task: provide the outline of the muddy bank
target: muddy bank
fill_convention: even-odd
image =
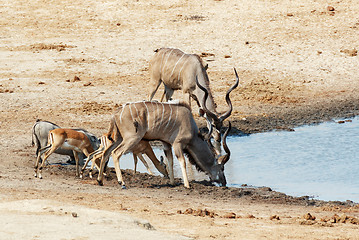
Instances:
[[[274,130],[286,130],[291,131],[296,127],[306,125],[315,124],[340,118],[352,118],[359,115],[359,98],[354,98],[348,99],[344,98],[342,99],[334,99],[330,101],[325,101],[313,104],[293,106],[279,106],[267,107],[267,109],[263,111],[261,115],[249,116],[244,119],[239,119],[237,118],[232,121],[235,128],[232,130],[233,134],[239,134],[244,133],[246,134],[262,132]]]

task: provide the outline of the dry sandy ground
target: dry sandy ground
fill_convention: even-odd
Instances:
[[[359,207],[352,203],[327,203],[303,198],[293,198],[267,189],[236,189],[207,186],[206,182],[192,182],[192,189],[183,189],[179,178],[175,187],[168,186],[168,180],[143,174],[133,177],[133,172],[125,171],[130,186],[127,191],[120,190],[111,176],[102,188],[90,179],[77,180],[72,166],[52,165],[46,169],[43,180],[33,178],[34,149],[31,145],[31,128],[37,117],[68,127],[82,127],[100,136],[107,128],[110,117],[116,105],[126,102],[148,99],[148,62],[156,48],[175,47],[187,52],[200,54],[208,64],[212,90],[220,111],[225,111],[224,93],[235,80],[233,66],[239,71],[241,85],[231,95],[235,108],[230,119],[234,124],[235,130],[249,133],[277,129],[289,129],[298,125],[324,121],[339,117],[351,117],[359,114],[358,56],[359,2],[346,0],[338,1],[265,0],[251,1],[171,1],[54,0],[2,0],[0,6],[0,158],[2,165],[0,172],[0,239],[89,239],[105,237],[109,239],[143,239],[143,234],[150,239],[190,238],[202,239],[358,239]],[[67,161],[63,158],[53,156],[52,162]],[[197,118],[199,125],[203,126],[203,121]],[[304,216],[309,212],[316,217]]]

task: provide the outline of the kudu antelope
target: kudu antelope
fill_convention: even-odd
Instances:
[[[48,135],[48,145],[40,150],[40,152],[37,157],[35,165],[35,178],[39,170],[39,178],[42,179],[42,169],[44,166],[47,158],[58,149],[61,148],[65,149],[72,150],[75,158],[76,164],[76,176],[79,176],[79,159],[78,154],[83,153],[87,156],[94,151],[90,141],[86,134],[75,130],[71,129],[56,128],[56,129],[50,131]],[[45,155],[43,160],[39,168],[39,162],[42,154],[46,154]]]
[[[160,84],[163,83],[165,88],[165,92],[161,99],[162,102],[164,94],[167,101],[172,97],[174,90],[182,90],[183,97],[190,106],[190,97],[194,98],[201,108],[205,108],[205,112],[211,119],[211,123],[214,128],[212,135],[216,142],[215,147],[217,152],[220,152],[220,144],[221,138],[220,131],[224,120],[229,117],[232,111],[232,107],[229,103],[229,108],[224,114],[219,114],[216,109],[216,103],[215,103],[210,89],[208,76],[206,71],[207,65],[205,67],[199,55],[193,54],[187,54],[178,49],[166,48],[162,48],[155,51],[156,53],[150,61],[149,67],[150,79],[150,91],[149,100],[152,100]],[[203,106],[205,92],[196,87],[196,79],[198,79],[199,84],[207,91],[208,97],[206,102],[206,106]],[[237,73],[236,74],[237,79],[235,84],[227,91],[226,100],[230,92],[238,86],[239,79]]]
[[[138,158],[140,159],[146,168],[150,175],[154,175],[153,174],[148,165],[146,161],[141,154],[146,154],[150,159],[153,163],[157,170],[166,177],[168,177],[168,173],[165,164],[161,155],[161,162],[157,159],[148,141],[141,141],[133,148],[132,152],[134,160],[134,171],[136,175],[136,173]],[[90,178],[92,178],[92,172],[95,165],[99,169],[100,164],[99,162],[102,156],[104,150],[110,146],[113,142],[113,135],[110,140],[107,134],[106,134],[101,137],[101,143],[100,147],[89,155],[82,169],[80,174],[80,178],[82,178],[84,170],[85,170],[90,160],[92,161],[92,164],[89,173]]]
[[[103,172],[105,164],[108,160],[109,156],[112,154],[118,181],[124,189],[125,183],[123,180],[119,164],[119,159],[123,154],[132,149],[142,140],[159,140],[166,144],[165,154],[168,160],[168,168],[171,184],[174,184],[173,165],[173,160],[171,146],[173,147],[176,156],[180,163],[185,188],[189,188],[189,184],[186,169],[186,164],[184,154],[187,154],[189,159],[192,164],[196,165],[197,169],[205,172],[209,177],[212,182],[217,182],[222,185],[226,185],[226,181],[224,173],[224,165],[229,159],[230,153],[228,147],[224,146],[226,154],[222,156],[215,156],[215,154],[199,132],[198,128],[188,105],[184,104],[179,104],[152,102],[145,102],[128,103],[120,107],[112,118],[108,135],[114,131],[118,131],[121,137],[105,150],[101,162],[98,178],[99,185],[103,185]],[[224,139],[223,144],[226,144]]]

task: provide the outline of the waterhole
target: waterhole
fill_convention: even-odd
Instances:
[[[359,117],[347,121],[338,121],[328,122],[317,125],[299,127],[290,132],[284,131],[277,131],[253,134],[248,136],[234,137],[228,137],[228,144],[231,151],[231,158],[224,168],[228,186],[240,187],[244,184],[256,187],[266,186],[278,191],[294,196],[308,196],[321,200],[340,201],[351,200],[359,203]],[[132,154],[127,154],[121,160],[121,168],[133,168]],[[175,158],[174,163],[176,177],[181,177],[181,171]],[[204,174],[195,172],[193,178],[199,180],[207,178]],[[139,160],[138,171],[147,172]],[[155,149],[156,156],[164,155],[161,149]],[[152,166],[152,170],[158,174]]]

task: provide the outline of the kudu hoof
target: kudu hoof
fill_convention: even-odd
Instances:
[[[98,184],[101,186],[103,186],[103,181],[101,181],[97,180]]]
[[[124,185],[122,185],[121,187],[122,189],[126,189],[128,188]]]

